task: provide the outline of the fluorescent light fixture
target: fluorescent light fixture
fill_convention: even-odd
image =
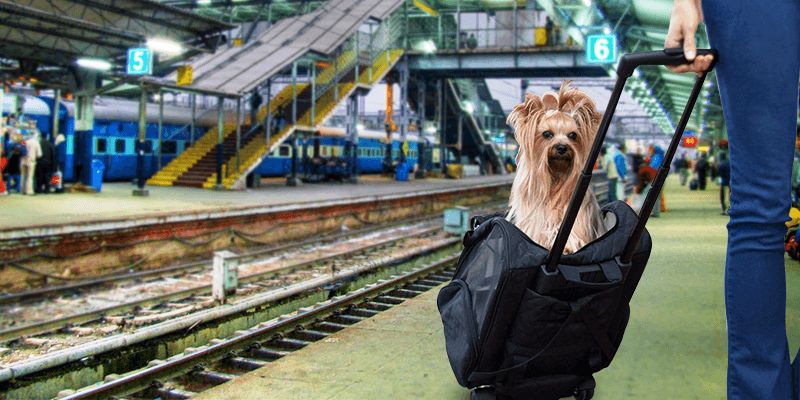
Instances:
[[[472,114],[475,110],[474,106],[471,102],[465,101],[463,105],[463,110],[470,114]]]
[[[437,49],[436,45],[433,40],[425,40],[418,42],[415,46],[417,50],[422,52],[426,54],[431,54],[436,53]]]
[[[105,60],[99,59],[85,58],[81,58],[76,60],[76,64],[83,68],[101,71],[108,71],[112,68],[112,64]]]
[[[611,32],[611,28],[607,26],[603,28],[604,35],[605,34],[610,34]]]
[[[179,43],[168,39],[160,38],[151,38],[147,40],[147,47],[153,51],[157,53],[168,55],[178,55],[184,52],[183,46]]]
[[[592,4],[591,0],[583,0],[583,3],[588,7],[590,7]]]
[[[212,1],[213,0],[197,0],[197,4],[200,5],[210,5]]]

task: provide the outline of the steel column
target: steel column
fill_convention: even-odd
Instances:
[[[408,99],[408,63],[407,56],[404,55],[400,63],[399,69],[400,79],[399,86],[400,84],[400,96],[399,100],[400,104],[400,150],[398,153],[398,161],[403,163],[406,159],[406,156],[402,150],[404,145],[406,144],[408,127],[408,113],[407,109]]]
[[[158,124],[158,128],[157,132],[158,138],[157,161],[157,169],[160,171],[162,167],[162,155],[163,133],[163,120],[164,96],[163,91],[159,88],[158,95],[159,107]]]
[[[196,94],[192,93],[191,95],[190,93],[191,112],[190,135],[190,145],[194,144],[195,127],[196,123]]]
[[[218,97],[217,104],[218,102],[217,119],[217,134],[216,157],[216,189],[222,189],[222,173],[224,129],[224,101],[223,97]]]
[[[133,190],[133,196],[148,196],[148,191],[144,189],[145,183],[144,161],[145,145],[146,123],[146,115],[147,93],[144,85],[140,85],[140,94],[138,116],[138,138],[135,149],[137,156],[136,174],[137,178],[137,188]]]
[[[427,86],[425,80],[420,80],[418,83],[418,93],[417,106],[418,124],[417,128],[418,134],[417,148],[418,168],[415,177],[419,179],[425,177],[425,156],[424,151],[425,147],[424,130],[426,115],[425,117],[426,94]]]
[[[438,79],[437,100],[439,116],[440,152],[440,162],[443,174],[447,174],[446,158],[447,154],[446,147],[446,109],[445,105],[446,99],[445,83],[443,79]]]
[[[51,137],[52,141],[59,134],[60,126],[60,121],[59,114],[61,98],[61,89],[54,89],[54,96],[53,116]],[[4,133],[4,128],[0,128],[0,134]],[[2,104],[2,94],[0,94],[0,104]],[[0,88],[0,92],[3,92],[2,88]]]
[[[237,98],[236,109],[236,143],[235,164],[236,172],[239,173],[240,171],[240,160],[241,138],[242,112],[242,101],[241,97]],[[255,120],[251,122],[255,125]]]

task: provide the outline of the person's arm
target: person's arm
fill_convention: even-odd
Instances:
[[[675,0],[671,16],[667,37],[666,36],[664,47],[668,48],[683,47],[685,58],[692,63],[682,65],[669,67],[670,70],[680,73],[689,72],[694,72],[698,74],[709,69],[713,59],[713,55],[696,56],[696,50],[695,35],[698,26],[702,19],[701,0]]]

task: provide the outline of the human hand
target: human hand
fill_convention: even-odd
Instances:
[[[665,40],[664,48],[669,48],[682,47],[684,52],[684,56],[691,63],[668,67],[671,71],[679,73],[694,72],[699,75],[708,70],[713,60],[713,55],[708,55],[696,56],[695,34],[698,26],[702,19],[701,0],[675,0],[667,36]]]

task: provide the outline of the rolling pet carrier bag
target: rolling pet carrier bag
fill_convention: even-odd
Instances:
[[[592,171],[625,83],[636,67],[643,65],[677,65],[686,62],[681,49],[667,49],[662,51],[627,54],[621,58],[617,70],[618,78],[590,152],[551,251],[534,242],[500,214],[474,217],[471,230],[464,235],[464,246],[453,280],[439,292],[437,303],[443,322],[447,354],[458,384],[473,389],[472,399],[526,399],[549,400],[572,396],[578,399],[591,399],[595,385],[592,375],[610,364],[621,342],[629,317],[629,302],[640,279],[650,255],[651,241],[645,225],[662,188],[683,132],[707,74],[698,77],[664,158],[641,209],[641,219],[625,202],[617,201],[602,207],[606,224],[611,226],[606,233],[572,254],[562,254],[580,206],[590,183]],[[699,54],[716,54],[711,50],[698,50]]]

